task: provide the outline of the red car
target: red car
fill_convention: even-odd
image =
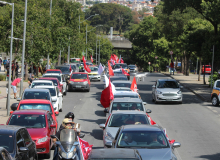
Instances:
[[[59,69],[48,69],[48,71],[47,69],[45,73],[61,73],[62,75],[62,71]]]
[[[59,91],[63,94],[63,84],[60,84],[59,80],[57,78],[51,77],[41,77],[43,78],[39,78],[39,80],[49,80],[53,81],[54,85],[58,87]]]
[[[205,67],[205,75],[206,73],[211,74],[211,65],[205,65],[206,69]],[[202,74],[204,74],[204,64],[202,67]]]
[[[86,90],[88,93],[90,90],[90,80],[88,74],[89,73],[81,72],[75,72],[71,74],[68,86],[69,91],[74,90]]]
[[[36,110],[32,109],[34,110],[18,110],[12,113],[8,120],[6,124],[9,125],[15,125],[22,126],[26,127],[33,141],[35,142],[36,146],[37,153],[44,156],[44,158],[49,159],[51,155],[51,148],[52,148],[54,144],[51,138],[50,139],[50,135],[55,135],[56,133],[56,125],[49,111],[43,110]]]
[[[30,109],[28,110],[35,109],[46,110],[50,112],[52,117],[55,122],[56,126],[56,130],[58,126],[58,120],[57,122],[56,116],[60,115],[58,111],[54,111],[53,107],[50,101],[49,100],[35,99],[24,99],[26,100],[21,100],[19,104],[17,106],[17,103],[12,104],[11,109],[13,110],[9,113],[11,114],[16,110],[25,110]]]

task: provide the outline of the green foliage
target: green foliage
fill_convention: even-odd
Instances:
[[[211,82],[212,82],[212,86],[213,86],[215,81],[219,79],[219,75],[218,72],[214,72],[213,75],[213,76],[212,78],[210,74],[208,82],[209,82],[209,86],[211,86]]]
[[[6,75],[4,74],[0,74],[0,81],[5,81],[6,79]]]

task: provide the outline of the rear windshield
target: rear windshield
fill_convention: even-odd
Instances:
[[[126,87],[131,88],[131,83],[121,83],[113,82],[114,86],[117,87]]]
[[[87,74],[72,74],[71,79],[87,79]]]
[[[58,80],[54,79],[38,79],[41,80],[49,80],[53,82],[54,86],[58,86],[57,82],[58,84]]]
[[[121,94],[119,95],[114,95],[114,98],[121,98],[126,97],[135,98],[139,98],[138,95],[132,95],[124,94],[126,95]]]
[[[30,115],[24,114],[25,115],[19,114],[15,114],[17,115],[12,115],[12,116],[9,122],[9,125],[14,125],[23,126],[27,128],[45,128],[46,126],[45,116],[43,115],[34,114]]]
[[[46,71],[46,73],[61,73],[61,71]]]
[[[34,82],[31,84],[31,88],[34,88],[36,86],[42,86],[47,85],[48,87],[48,85],[51,86],[52,86],[52,82]]]
[[[51,114],[52,112],[52,110],[50,104],[21,104],[19,108],[20,110],[31,109],[35,109],[46,110],[50,112]]]
[[[136,102],[114,102],[112,106],[112,111],[115,110],[137,110],[144,111],[142,103]]]
[[[113,67],[113,69],[118,69],[122,67],[123,69],[127,69],[127,64],[115,64]]]
[[[110,77],[110,81],[112,82],[113,81],[121,80],[125,81],[123,80],[128,81],[127,77],[123,76],[125,77],[113,77],[115,78],[111,77],[113,78]]]
[[[59,69],[63,72],[70,72],[70,70],[68,66],[64,66],[60,67],[62,66],[58,67],[58,66],[54,68]]]
[[[23,98],[24,99],[43,99],[50,100],[50,96],[49,92],[44,92],[30,91],[32,92],[27,91],[25,93],[24,91]]]
[[[51,96],[56,96],[56,89],[54,88],[45,88],[43,89],[48,89],[50,92]]]
[[[43,75],[43,77],[47,77],[56,78],[61,82],[61,76],[51,75]]]
[[[179,86],[177,82],[175,81],[159,81],[157,85],[157,88],[179,88]]]

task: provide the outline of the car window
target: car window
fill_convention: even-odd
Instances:
[[[87,74],[72,74],[71,79],[87,79]]]
[[[56,89],[54,88],[45,88],[43,89],[48,89],[50,92],[51,96],[56,96]]]
[[[20,104],[19,110],[20,108],[20,110],[29,109],[40,109],[50,111],[48,112],[52,113],[52,110],[50,104]]]
[[[115,64],[113,67],[113,69],[118,69],[122,67],[123,69],[127,69],[127,64]]]
[[[70,72],[70,71],[68,66],[58,66],[54,68],[59,69],[62,71],[62,73],[65,72]]]
[[[46,85],[49,86],[47,85],[51,86],[54,84],[51,82],[34,82],[31,84],[31,88],[34,88],[36,86],[42,86]]]
[[[51,115],[49,114],[47,114],[47,115],[49,126],[52,124],[53,124],[53,119]]]
[[[28,92],[30,91],[25,91],[23,97],[23,99],[43,99],[50,100],[50,95],[48,91],[46,92],[40,92],[34,91]]]
[[[0,134],[0,146],[5,148],[9,153],[12,153],[13,151],[14,144],[14,140],[13,135],[9,134]]]
[[[136,102],[113,102],[112,108],[112,112],[114,110],[137,110],[144,111],[142,103]]]
[[[46,73],[62,73],[59,71],[46,71]]]
[[[26,147],[24,145],[24,142],[22,136],[21,137],[20,132],[19,130],[16,136],[16,140],[17,146],[18,148],[22,147]]]
[[[175,81],[158,81],[157,86],[157,88],[179,88],[179,86],[177,82]]]
[[[127,94],[123,95],[124,94],[120,94],[118,95],[114,95],[114,98],[121,98],[126,97],[135,98],[139,98],[139,96],[138,95],[134,95],[130,94],[132,95]]]
[[[220,81],[217,81],[216,86],[218,88],[220,88]]]
[[[117,87],[126,87],[130,88],[131,87],[131,83],[121,83],[113,82],[114,86]]]
[[[17,115],[12,115],[10,121],[9,120],[9,125],[14,125],[23,126],[27,128],[45,128],[46,126],[45,120],[45,116],[44,115],[30,114],[31,115],[25,114],[15,114]]]
[[[90,67],[91,71],[98,71],[98,68],[94,67]]]
[[[26,129],[22,129],[21,134],[22,138],[23,137],[25,145],[27,146],[31,143],[31,139],[28,132],[27,133]]]
[[[47,77],[56,78],[60,81],[58,82],[61,82],[61,76],[57,75],[43,75],[43,77]]]
[[[121,127],[123,125],[141,124],[149,124],[149,122],[146,116],[146,115],[130,114],[113,114],[111,117],[110,121],[109,119],[108,127]]]
[[[153,149],[164,148],[168,148],[169,146],[169,144],[163,132],[164,131],[123,131],[120,135],[118,141],[117,147],[120,148],[120,147],[124,148],[128,147],[143,148]]]

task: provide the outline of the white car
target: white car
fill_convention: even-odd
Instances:
[[[62,112],[63,97],[61,92],[60,94],[58,87],[56,86],[35,86],[35,88],[40,89],[48,89],[50,92],[53,104],[54,110],[57,111]]]
[[[63,87],[63,95],[66,95],[67,93],[68,88],[66,87],[68,86],[66,82],[65,76],[61,74],[55,73],[47,73],[42,76],[44,77],[53,77],[58,79],[60,83]]]
[[[44,85],[49,86],[54,86],[53,82],[49,80],[35,80],[33,81],[32,82],[30,88],[34,88],[36,86],[46,86]]]
[[[91,71],[92,72],[88,73],[88,75],[90,80],[96,80],[100,81],[101,79],[101,77],[98,73],[98,67],[90,67]]]

